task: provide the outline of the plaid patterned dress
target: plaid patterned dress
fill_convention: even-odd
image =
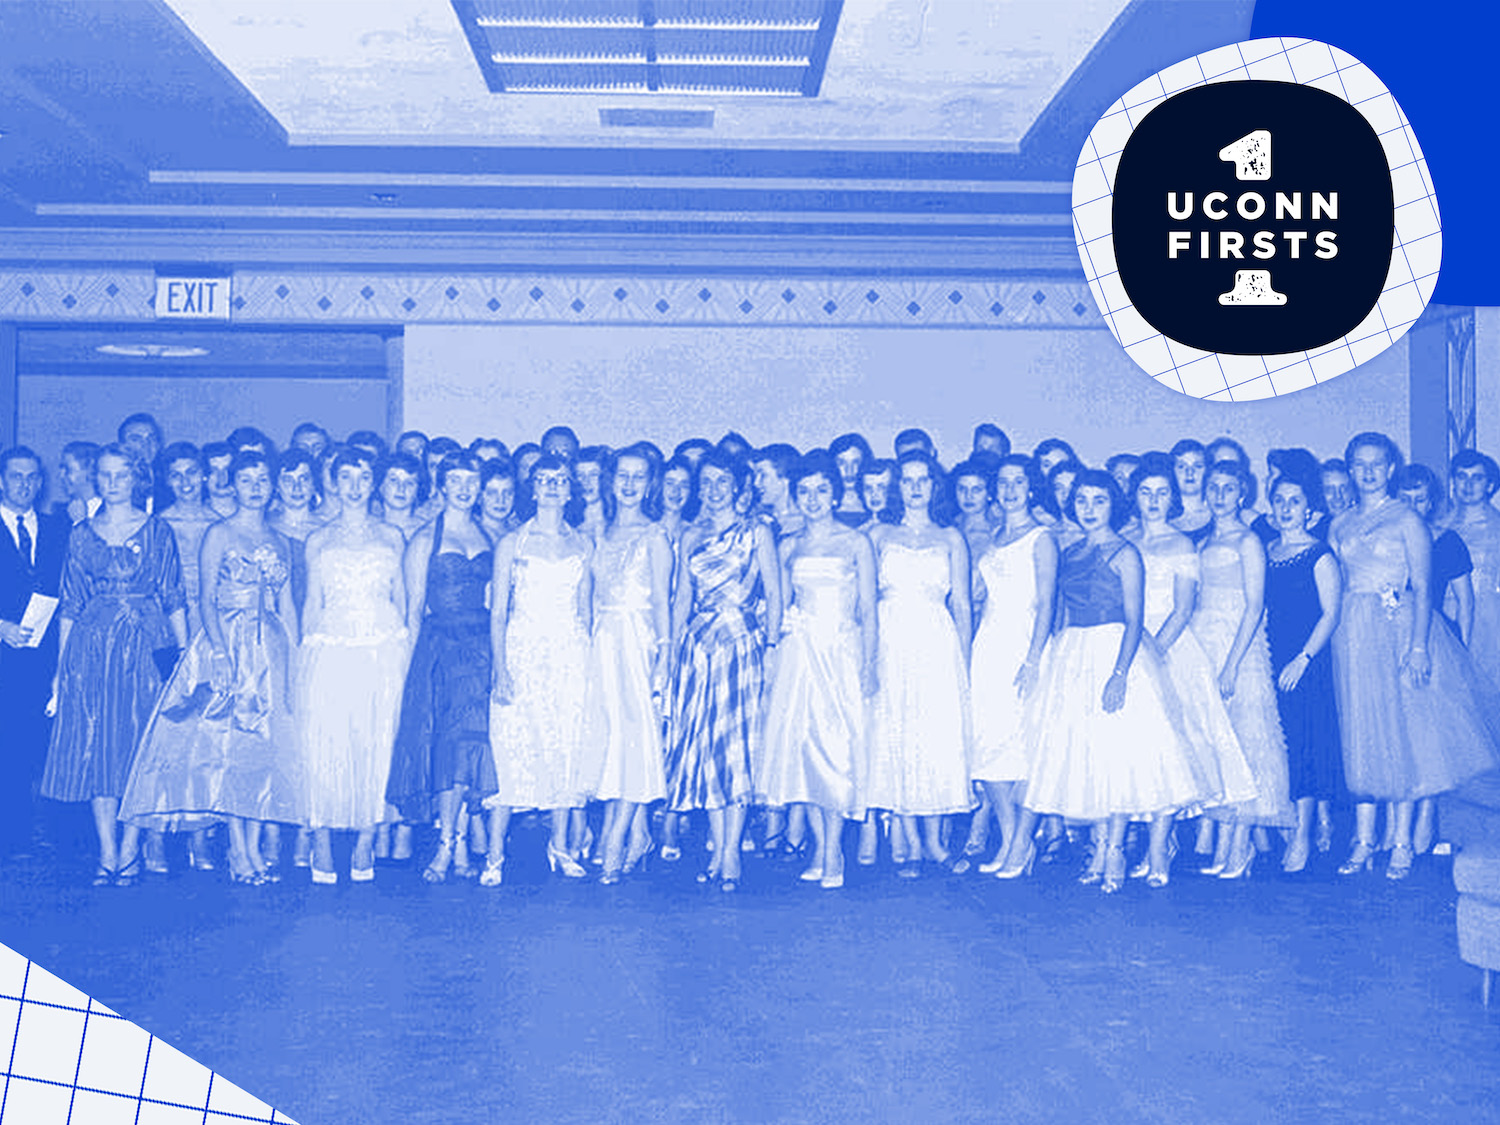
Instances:
[[[750,800],[752,789],[749,761],[758,754],[762,733],[761,696],[763,681],[764,634],[755,611],[758,579],[755,556],[755,523],[743,518],[694,549],[684,563],[694,585],[694,605],[678,652],[677,673],[671,687],[666,756],[668,800],[673,810],[715,809]]]

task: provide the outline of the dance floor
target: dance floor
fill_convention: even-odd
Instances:
[[[932,874],[912,883],[850,865],[846,889],[823,892],[777,860],[747,858],[745,882],[734,896],[696,884],[691,857],[606,888],[548,876],[539,828],[517,828],[503,888],[422,884],[412,866],[382,865],[373,886],[311,887],[300,870],[279,887],[231,887],[220,874],[182,872],[127,891],[84,887],[85,869],[58,871],[39,861],[0,873],[0,939],[306,1125],[385,1122],[1053,1122],[1355,1122],[1495,1120],[1500,1020],[1480,1007],[1478,971],[1457,961],[1450,861],[1424,858],[1404,885],[1376,875],[1341,881],[1326,857],[1298,878],[1260,869],[1248,883],[1202,878],[1184,856],[1169,888],[1154,893],[1136,881],[1113,898],[1074,883],[1075,866],[1052,866],[1016,883]]]

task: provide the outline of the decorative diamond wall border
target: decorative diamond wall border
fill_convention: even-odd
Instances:
[[[819,279],[608,277],[541,275],[254,272],[241,270],[232,277],[231,320],[245,324],[498,323],[576,323],[1025,328],[1104,328],[1104,324],[1085,281],[1049,278],[996,281],[925,279]],[[154,275],[144,269],[86,273],[0,269],[0,321],[154,321]]]

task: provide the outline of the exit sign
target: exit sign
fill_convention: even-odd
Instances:
[[[226,277],[210,277],[206,278],[157,276],[156,283],[155,313],[158,319],[230,319],[230,279]]]

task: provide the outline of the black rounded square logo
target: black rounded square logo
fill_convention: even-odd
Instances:
[[[1114,182],[1112,227],[1119,278],[1134,308],[1161,334],[1202,351],[1247,355],[1308,351],[1347,335],[1369,315],[1382,294],[1391,262],[1395,216],[1392,182],[1385,150],[1367,118],[1348,102],[1313,86],[1271,81],[1227,81],[1184,90],[1156,106],[1136,125],[1120,156]]]

